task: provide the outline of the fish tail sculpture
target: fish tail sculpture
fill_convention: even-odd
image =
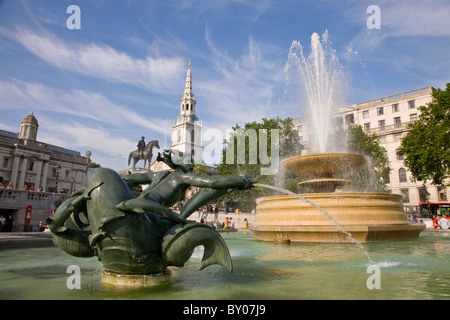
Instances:
[[[170,265],[181,267],[189,260],[195,248],[200,245],[204,246],[204,254],[199,269],[199,271],[210,265],[215,264],[221,265],[230,272],[233,270],[232,261],[228,248],[224,240],[215,230],[210,227],[195,222],[186,224],[177,224],[167,231],[162,241],[162,258]]]

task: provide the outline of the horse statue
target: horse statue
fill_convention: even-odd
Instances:
[[[148,142],[142,154],[137,150],[132,151],[129,155],[128,162],[128,166],[130,165],[131,161],[132,158],[133,160],[133,168],[135,171],[136,167],[136,163],[140,160],[144,160],[144,169],[148,160],[149,165],[150,164],[153,154],[153,147],[160,148],[159,143],[157,140],[153,140],[149,142]]]

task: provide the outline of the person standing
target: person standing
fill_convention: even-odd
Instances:
[[[440,229],[449,229],[448,219],[446,217],[442,216],[439,220],[439,223]]]
[[[13,230],[14,224],[14,220],[12,216],[13,215],[9,215],[6,219],[5,226],[5,232],[12,232]]]
[[[4,231],[4,227],[6,222],[6,217],[5,219],[3,215],[1,215],[0,218],[0,232]]]

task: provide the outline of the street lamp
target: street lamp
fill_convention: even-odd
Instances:
[[[59,175],[61,168],[60,164],[59,163],[53,168],[55,168],[56,174],[56,180],[55,185],[56,193],[58,193],[58,183]]]

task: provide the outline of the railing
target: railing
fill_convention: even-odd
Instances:
[[[418,89],[406,92],[399,94],[389,96],[357,104],[358,108],[364,107],[369,105],[380,104],[384,104],[389,102],[393,102],[407,97],[411,97],[417,95],[425,93],[431,93],[431,87],[426,87],[424,88]]]
[[[366,133],[381,133],[393,131],[404,131],[408,129],[408,125],[415,121],[410,121],[412,122],[408,122],[396,123],[392,125],[387,125],[380,127],[370,128],[369,132],[366,132],[369,130],[365,130]]]
[[[59,206],[63,201],[69,198],[69,195],[60,193],[56,193],[35,191],[24,190],[14,189],[8,189],[2,188],[0,191],[0,208],[13,209],[24,208],[27,204],[37,208],[48,209],[52,209]]]

